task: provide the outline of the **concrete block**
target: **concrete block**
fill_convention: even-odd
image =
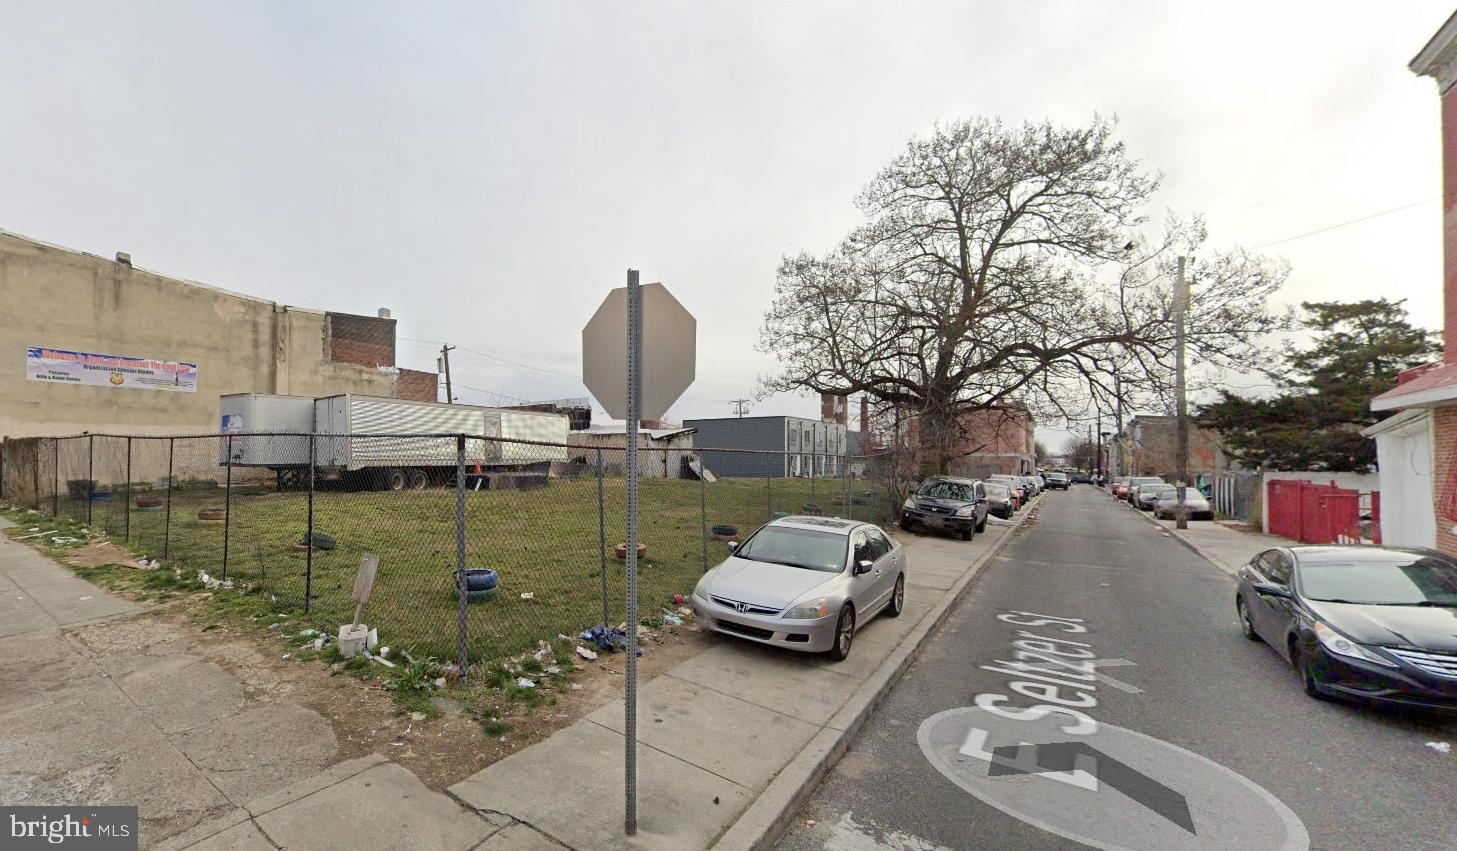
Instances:
[[[252,822],[246,821],[206,838],[199,842],[188,847],[190,851],[276,851],[276,847],[266,838]]]
[[[83,765],[91,765],[130,750],[167,747],[167,740],[108,680],[99,683],[97,688],[73,699],[8,714],[0,728],[0,765],[10,772],[43,775]]]
[[[855,689],[857,682],[852,678],[813,664],[815,656],[756,645],[749,642],[727,639],[703,653],[674,667],[667,673],[671,676],[737,696],[745,701],[816,724],[822,724],[832,716]]]
[[[386,758],[377,753],[364,757],[343,761],[296,782],[280,790],[265,794],[245,804],[245,809],[255,816],[271,811],[327,787],[344,781],[368,769],[386,762]]]
[[[118,687],[129,697],[166,733],[174,733],[200,726],[235,711],[244,704],[243,686],[230,674],[215,664],[201,661],[187,654],[166,657],[116,680]]]
[[[329,724],[317,713],[301,706],[281,704],[257,706],[176,735],[174,741],[232,801],[251,801],[285,786],[296,778],[312,774],[327,765],[337,752],[337,741]]]
[[[624,801],[622,779],[624,740],[621,735],[584,719],[540,743],[524,749],[450,788],[450,793],[472,807],[523,816],[529,813],[531,824],[572,848],[584,849],[663,849],[667,851],[705,847],[748,806],[754,793],[740,785],[650,747],[638,745],[639,833],[629,840],[623,833]]]
[[[476,845],[493,831],[493,827],[446,796],[427,789],[410,771],[394,763],[382,764],[256,818],[257,825],[275,842],[285,848],[350,848],[467,849]]]
[[[546,837],[524,824],[516,823],[501,830],[477,847],[478,851],[568,851],[562,845]]]
[[[797,753],[818,729],[813,724],[675,677],[659,676],[638,689],[638,732],[641,743],[755,790],[763,787],[778,772],[782,761]],[[615,700],[588,715],[587,719],[620,733],[625,730],[624,703]]]

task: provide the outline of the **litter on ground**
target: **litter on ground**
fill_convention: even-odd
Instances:
[[[527,689],[532,689],[536,687],[535,682],[529,678],[525,677],[521,677],[517,679],[516,684],[518,688]]]
[[[1425,743],[1425,746],[1439,753],[1446,754],[1450,754],[1452,749],[1450,743],[1446,741],[1430,741]]]
[[[598,658],[598,654],[587,648],[579,645],[576,649],[577,655],[586,660],[594,660]]]

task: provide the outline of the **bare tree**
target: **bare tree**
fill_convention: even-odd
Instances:
[[[800,389],[840,394],[863,392],[911,417],[920,474],[946,471],[966,412],[1016,403],[1038,416],[1071,417],[1111,391],[1111,371],[1120,362],[1129,369],[1129,391],[1157,392],[1166,385],[1172,350],[1171,284],[1165,272],[1175,253],[1188,253],[1204,239],[1201,223],[1172,220],[1153,244],[1137,238],[1141,207],[1157,185],[1113,138],[1114,123],[1096,117],[1087,127],[1061,127],[1046,123],[1009,127],[994,119],[958,121],[912,142],[863,190],[857,202],[867,220],[826,256],[786,256],[778,272],[775,298],[766,315],[759,348],[777,356],[784,370],[762,381],[764,393]],[[1203,346],[1233,358],[1276,321],[1264,310],[1264,297],[1284,276],[1241,254],[1213,256],[1206,263],[1207,310],[1194,321]]]

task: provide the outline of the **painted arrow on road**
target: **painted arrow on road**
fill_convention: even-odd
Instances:
[[[1023,744],[994,748],[988,776],[1083,771],[1192,834],[1196,833],[1186,798],[1178,792],[1083,742],[1060,742],[1062,743]]]

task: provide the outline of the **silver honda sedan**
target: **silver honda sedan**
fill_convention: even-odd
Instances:
[[[894,618],[903,611],[906,560],[903,547],[873,524],[828,517],[790,516],[767,523],[740,545],[730,544],[734,554],[702,576],[691,597],[697,622],[717,632],[800,651],[821,652],[838,661],[848,656],[857,628],[880,612]]]

